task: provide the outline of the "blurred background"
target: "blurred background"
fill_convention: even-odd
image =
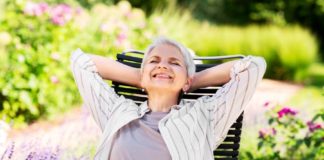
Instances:
[[[264,79],[251,103],[241,141],[240,159],[318,159],[322,159],[324,154],[323,108],[324,96],[324,0],[301,0],[297,1],[279,0],[260,0],[256,1],[240,0],[133,0],[126,1],[114,0],[39,0],[32,1],[23,0],[0,0],[0,151],[0,159],[88,159],[92,159],[100,132],[83,106],[69,68],[70,53],[79,47],[86,52],[115,58],[116,54],[126,49],[144,50],[154,37],[161,35],[174,39],[184,44],[199,56],[214,56],[239,54],[261,56],[267,60],[267,71]]]

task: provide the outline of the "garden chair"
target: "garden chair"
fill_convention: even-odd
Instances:
[[[240,143],[239,145],[240,140],[242,124],[243,116],[243,112],[237,120],[231,127],[223,143],[215,150],[214,149],[214,154],[215,160],[237,160],[238,158]],[[127,85],[116,82],[112,82],[112,85],[115,90],[117,94],[122,95],[127,98],[134,100],[138,105],[147,100],[147,96],[145,92],[142,92],[140,88],[137,88]],[[130,66],[139,68],[142,62],[143,52],[134,50],[132,51],[127,51],[117,54],[117,61]],[[203,57],[194,57],[194,61],[201,60],[205,60],[215,62],[212,64],[196,64],[196,70],[197,72],[219,64],[228,59],[233,59],[242,58],[245,56],[237,55],[227,56]],[[201,88],[194,91],[190,93],[183,95],[182,99],[183,98],[187,100],[191,100],[196,99],[204,95],[210,95],[216,92],[222,86],[215,86],[213,87]]]

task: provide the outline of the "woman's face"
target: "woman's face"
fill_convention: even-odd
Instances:
[[[167,44],[162,44],[155,47],[148,55],[143,67],[142,77],[141,84],[143,88],[145,88],[148,93],[154,90],[157,91],[164,91],[178,93],[182,90],[187,91],[190,86],[190,81],[187,75],[187,70],[184,58],[179,49],[171,45]]]

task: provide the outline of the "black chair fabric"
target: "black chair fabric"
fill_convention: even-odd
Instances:
[[[242,128],[243,112],[238,118],[236,122],[232,125],[223,143],[215,150],[214,149],[214,154],[215,160],[234,160],[238,159],[241,131]],[[122,95],[127,98],[134,100],[139,106],[143,101],[147,100],[147,95],[138,88],[116,82],[113,82],[112,85],[115,90],[117,94]],[[130,66],[139,68],[142,61],[143,53],[139,51],[131,51],[127,52],[117,54],[117,60],[122,63]],[[193,59],[198,60],[203,60],[214,61],[213,64],[196,64],[196,71],[200,71],[219,64],[228,59],[232,59],[243,58],[244,56],[239,55],[235,56],[228,56],[206,57],[198,57]],[[215,86],[213,87],[201,88],[194,91],[190,93],[183,95],[182,99],[183,98],[187,100],[193,100],[198,98],[204,95],[210,95],[215,93],[221,86]]]

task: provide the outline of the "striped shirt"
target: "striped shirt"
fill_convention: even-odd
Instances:
[[[261,81],[266,69],[266,63],[264,58],[249,55],[235,63],[231,69],[230,74],[231,80],[224,85],[212,96],[204,96],[197,99],[196,101],[186,102],[182,100],[179,105],[172,106],[171,110],[159,123],[159,129],[162,137],[171,155],[172,159],[177,160],[213,160],[213,152],[217,147],[225,138],[229,129],[245,108],[255,92],[257,86]],[[113,141],[118,131],[125,125],[133,120],[141,118],[149,110],[146,102],[139,106],[133,101],[122,96],[117,95],[114,90],[100,76],[94,63],[89,56],[78,49],[72,53],[71,60],[71,67],[77,86],[85,104],[90,110],[95,121],[103,132],[95,155],[95,159],[102,160],[107,160],[113,147]]]

